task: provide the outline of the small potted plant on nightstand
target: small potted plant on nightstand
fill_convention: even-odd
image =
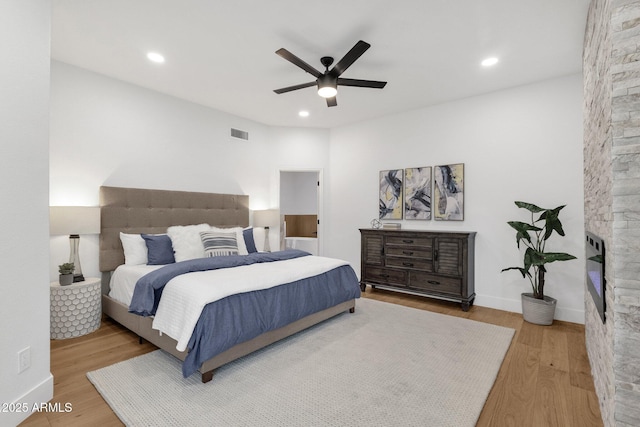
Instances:
[[[59,282],[61,286],[71,285],[73,282],[74,263],[64,263],[59,266]]]
[[[529,203],[515,201],[516,206],[528,210],[531,214],[531,219],[529,223],[517,221],[508,221],[509,225],[516,230],[516,242],[519,249],[521,241],[526,247],[524,254],[524,267],[511,267],[503,269],[502,272],[509,270],[519,270],[523,277],[528,277],[532,287],[533,293],[522,293],[522,305],[523,317],[527,322],[543,325],[552,325],[556,304],[556,300],[544,294],[546,264],[556,261],[565,261],[577,258],[567,253],[545,252],[545,244],[554,231],[561,236],[565,235],[561,222],[558,217],[565,204],[554,209],[545,209]],[[534,215],[540,213],[539,218],[535,219]]]

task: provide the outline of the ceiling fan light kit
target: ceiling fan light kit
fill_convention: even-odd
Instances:
[[[335,97],[337,93],[337,79],[333,78],[328,75],[322,75],[318,80],[318,95],[324,98],[328,98]]]
[[[386,82],[368,80],[340,78],[340,75],[358,59],[371,45],[361,40],[329,71],[329,67],[333,64],[334,58],[326,56],[321,58],[321,62],[325,69],[324,73],[319,71],[299,58],[283,48],[276,51],[277,54],[315,77],[316,81],[283,88],[274,90],[275,93],[280,94],[312,86],[317,85],[318,89],[318,95],[326,99],[327,105],[329,107],[337,106],[336,96],[337,94],[337,86],[346,86],[372,88],[381,89],[385,87]]]

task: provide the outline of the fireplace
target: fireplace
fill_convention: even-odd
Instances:
[[[603,323],[605,322],[605,312],[606,308],[605,301],[605,254],[604,241],[593,233],[586,232],[586,265],[587,287]]]

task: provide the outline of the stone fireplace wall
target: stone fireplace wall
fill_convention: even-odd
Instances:
[[[585,322],[587,349],[605,426],[640,426],[640,0],[592,0],[587,21],[583,54],[584,92],[584,139],[585,229],[605,239],[606,257],[606,324],[602,323],[589,293],[585,288]]]

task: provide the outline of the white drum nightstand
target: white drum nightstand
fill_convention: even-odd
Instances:
[[[50,282],[50,339],[63,339],[77,337],[93,332],[99,328],[102,314],[101,305],[101,280],[97,278],[87,278],[83,281],[66,286],[60,286],[58,282]]]

